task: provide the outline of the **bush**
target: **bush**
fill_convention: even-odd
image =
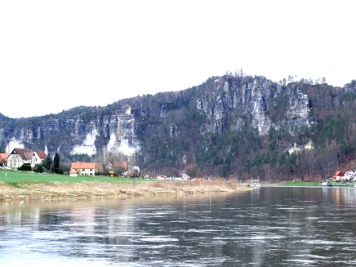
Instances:
[[[35,165],[33,169],[33,171],[39,173],[43,173],[43,165],[41,164],[37,165]]]
[[[30,164],[26,163],[27,164],[24,164],[20,167],[16,170],[23,171],[32,171],[32,168]]]

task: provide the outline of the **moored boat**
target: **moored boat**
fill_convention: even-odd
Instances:
[[[329,181],[326,181],[322,182],[323,187],[324,186],[335,187],[349,187],[353,185],[353,183],[347,182],[330,181]]]
[[[251,178],[251,182],[248,186],[256,188],[256,187],[260,187],[259,178],[260,177],[256,178]]]

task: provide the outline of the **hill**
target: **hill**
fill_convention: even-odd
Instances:
[[[341,88],[331,86],[325,83],[315,84],[307,80],[274,82],[264,77],[258,76],[226,75],[221,77],[211,77],[201,85],[177,92],[167,92],[121,100],[105,107],[79,107],[59,113],[38,117],[14,119],[0,115],[0,150],[5,151],[17,146],[38,150],[48,149],[51,155],[58,151],[64,164],[74,160],[88,160],[106,163],[127,160],[133,165],[139,165],[146,174],[154,175],[162,173],[169,175],[176,175],[182,170],[193,176],[215,176],[241,178],[248,178],[253,175],[268,179],[308,179],[328,176],[339,167],[355,158],[356,144],[356,80]]]

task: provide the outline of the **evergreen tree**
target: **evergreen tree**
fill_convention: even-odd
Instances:
[[[60,158],[58,153],[56,153],[54,157],[52,171],[57,174],[58,173],[59,173],[60,162]]]
[[[43,166],[47,171],[50,171],[52,167],[53,163],[53,161],[49,153],[48,155],[44,161]]]

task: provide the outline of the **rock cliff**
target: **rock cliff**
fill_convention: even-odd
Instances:
[[[222,132],[226,121],[230,122],[230,130],[237,130],[249,122],[243,119],[243,117],[250,118],[251,126],[257,129],[260,135],[266,135],[271,127],[280,127],[285,125],[292,126],[310,126],[309,118],[308,97],[294,83],[287,86],[279,85],[263,77],[240,77],[242,78],[224,76],[216,79],[209,85],[210,89],[205,91],[197,100],[197,108],[202,110],[207,114],[208,118],[206,122],[203,126],[203,131],[218,131]],[[283,114],[279,120],[275,116]]]
[[[204,84],[178,92],[168,92],[121,100],[105,107],[79,107],[57,114],[52,114],[40,117],[16,119],[8,118],[0,114],[0,150],[9,152],[16,147],[22,147],[39,150],[47,149],[52,155],[56,152],[60,153],[65,161],[69,161],[74,155],[85,155],[93,159],[103,152],[122,155],[131,158],[140,159],[141,164],[149,168],[167,164],[180,168],[185,164],[197,163],[200,139],[210,134],[223,137],[228,133],[237,133],[242,132],[246,129],[254,129],[260,138],[267,136],[271,129],[278,130],[283,129],[293,135],[318,123],[311,113],[311,100],[306,89],[313,86],[298,82],[290,83],[277,83],[263,77],[239,76],[227,76],[209,78]],[[355,94],[355,81],[336,90]],[[204,149],[208,152],[208,144]],[[230,146],[226,151],[232,151]],[[337,94],[333,99],[338,98]]]

